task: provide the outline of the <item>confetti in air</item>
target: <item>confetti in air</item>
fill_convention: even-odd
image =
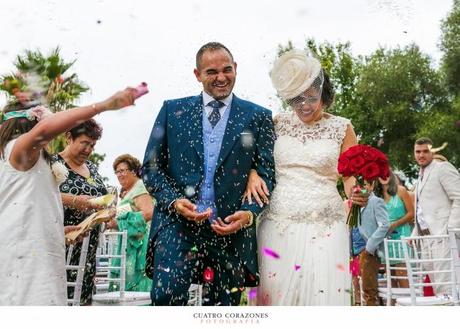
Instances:
[[[337,264],[337,266],[336,266],[338,270],[343,271],[345,271],[345,268],[343,264]]]
[[[208,267],[204,270],[203,275],[203,280],[206,282],[212,282],[214,279],[214,272],[212,268]]]
[[[296,271],[297,271],[302,267],[300,265],[296,265],[294,266],[295,270]]]
[[[264,248],[263,250],[265,255],[273,258],[278,259],[280,258],[279,254],[269,248]]]

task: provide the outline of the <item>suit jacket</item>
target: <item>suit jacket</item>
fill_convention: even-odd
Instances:
[[[154,241],[158,232],[170,223],[187,220],[172,212],[170,207],[174,200],[185,197],[196,203],[200,186],[204,179],[204,156],[202,120],[203,112],[202,95],[179,99],[165,101],[152,130],[145,154],[143,166],[143,178],[147,188],[157,201],[157,207],[151,225],[150,238]],[[214,180],[215,198],[218,216],[224,218],[238,210],[251,210],[256,216],[263,210],[254,202],[251,206],[246,202],[242,204],[242,197],[246,187],[250,169],[256,169],[271,191],[275,183],[273,150],[275,137],[271,111],[234,96],[232,102],[228,120],[217,162]],[[231,236],[232,246],[251,274],[252,280],[246,284],[251,285],[258,284],[257,244],[256,242],[255,223],[250,227],[240,230]]]
[[[440,162],[434,161],[429,165],[429,169],[425,174],[422,181],[417,184],[415,196],[415,215],[417,220],[417,204],[421,206],[424,220],[427,224],[431,235],[436,235],[447,234],[447,227],[460,228],[460,176],[458,171],[453,165],[448,162]],[[419,235],[418,229],[418,225],[415,225],[412,235]]]
[[[383,254],[383,241],[387,234],[390,225],[389,224],[388,215],[384,201],[371,193],[367,204],[361,213],[361,223],[358,227],[361,234],[366,241],[366,250],[370,253],[375,255],[376,251],[381,257]]]

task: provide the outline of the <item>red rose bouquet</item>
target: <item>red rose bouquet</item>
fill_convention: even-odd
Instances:
[[[354,191],[359,191],[363,194],[367,192],[363,187],[365,181],[371,182],[379,178],[386,179],[389,175],[389,163],[387,158],[384,153],[368,145],[356,145],[351,147],[346,151],[341,154],[338,160],[338,173],[345,177],[354,176],[357,181]],[[353,204],[351,208],[347,219],[347,223],[351,227],[357,226],[359,220],[360,223],[360,206]]]

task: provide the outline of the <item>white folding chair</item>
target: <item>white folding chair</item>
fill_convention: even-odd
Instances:
[[[456,279],[453,256],[448,235],[441,235],[435,236],[431,235],[423,236],[402,238],[401,240],[407,242],[402,244],[408,276],[410,289],[410,297],[402,297],[396,299],[396,304],[403,306],[415,305],[422,306],[445,305],[459,305],[459,298],[456,283]],[[417,296],[416,289],[420,288],[432,285],[437,294],[431,297]],[[430,283],[425,283],[419,279],[428,274],[430,277]],[[409,247],[409,240],[413,247]]]
[[[202,285],[196,284],[191,284],[191,285],[189,289],[189,299],[187,305],[188,306],[202,306]]]
[[[448,228],[448,232],[450,241],[450,247],[452,251],[452,255],[454,263],[455,273],[456,271],[457,288],[460,294],[460,246],[459,248],[460,240],[460,228]]]
[[[405,276],[393,274],[397,271],[406,270],[406,267],[397,266],[405,263],[405,261],[402,244],[407,242],[400,240],[393,240],[385,238],[384,240],[385,276],[383,286],[379,286],[379,297],[386,301],[386,306],[392,306],[392,301],[398,298],[410,296],[410,288],[401,288],[393,286],[394,280],[408,280],[407,271]],[[423,294],[422,289],[418,288],[415,291],[417,296],[421,296]]]
[[[67,288],[73,288],[73,298],[68,297],[67,302],[69,306],[80,306],[80,301],[84,276],[85,272],[86,262],[89,244],[90,237],[90,233],[88,231],[88,235],[83,239],[82,244],[78,265],[72,265],[71,260],[74,249],[74,245],[70,245],[67,250],[66,261],[67,280],[68,280],[72,272],[77,271],[76,279],[74,282],[70,281],[67,281]]]
[[[100,293],[94,294],[92,298],[92,305],[97,306],[124,306],[147,305],[151,304],[150,292],[145,292],[125,291],[126,261],[127,233],[126,231],[120,232],[109,232],[107,231],[101,234],[103,234],[105,241],[109,241],[109,246],[106,248],[101,248],[99,255],[96,256],[97,261],[96,272],[108,272],[115,273],[116,270],[119,274],[119,277],[111,277],[109,274],[106,278],[102,276],[97,279],[103,282],[116,282],[119,287],[119,291]],[[116,254],[114,246],[110,246],[110,236],[121,236],[121,254]],[[113,259],[120,259],[120,266],[114,266],[111,261]]]
[[[95,282],[95,292],[96,294],[108,292],[109,288],[109,284],[108,280],[106,280],[109,276],[110,271],[107,268],[111,260],[102,255],[113,254],[113,249],[116,244],[117,236],[107,236],[104,234],[105,228],[105,224],[101,224],[101,230],[99,234],[98,245],[96,253],[96,272],[94,280]]]

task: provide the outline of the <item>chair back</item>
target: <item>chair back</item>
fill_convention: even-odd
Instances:
[[[393,284],[394,280],[408,280],[407,274],[406,276],[396,275],[396,271],[406,270],[405,266],[401,267],[401,264],[405,264],[405,261],[402,244],[403,244],[402,240],[393,240],[386,238],[384,240],[384,252],[386,284],[386,300],[387,306],[391,306],[393,295],[393,288],[394,290]]]
[[[191,284],[190,288],[189,289],[189,299],[187,305],[188,306],[202,306],[202,285],[198,284]]]
[[[452,255],[454,263],[455,272],[456,274],[456,279],[459,292],[460,290],[460,237],[460,228],[449,228],[448,231],[450,242],[450,247],[452,251]]]
[[[417,301],[416,290],[428,286],[432,286],[436,292],[437,297],[441,297],[444,299],[451,300],[453,304],[458,304],[458,292],[456,286],[456,280],[453,256],[448,235],[425,235],[427,236],[408,237],[404,237],[400,240],[405,243],[402,244],[409,282],[411,305],[417,305]],[[429,274],[431,282],[427,283],[419,279]]]
[[[127,237],[127,231],[106,231],[101,233],[102,243],[102,247],[100,247],[96,256],[96,273],[104,273],[107,275],[99,275],[97,279],[100,282],[108,282],[106,283],[115,282],[119,287],[119,294],[120,298],[124,298],[125,291],[126,275],[126,259]],[[114,237],[121,237],[117,240],[121,243],[120,254],[117,254],[117,248],[113,245]],[[111,260],[119,259],[118,265]]]
[[[75,246],[71,245],[67,248],[66,261],[67,283],[67,287],[73,289],[73,297],[71,298],[68,297],[67,302],[69,306],[80,306],[80,302],[83,282],[84,274],[85,274],[86,262],[88,252],[90,236],[90,232],[88,232],[88,235],[83,239],[81,249],[78,265],[71,264],[71,261]],[[73,276],[70,272],[76,272],[76,277],[75,281],[69,281]]]

